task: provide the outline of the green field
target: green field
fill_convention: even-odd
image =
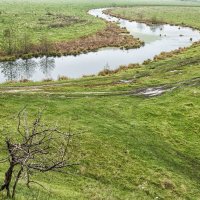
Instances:
[[[0,86],[0,119],[1,127],[0,144],[3,145],[6,136],[17,137],[15,131],[17,124],[16,115],[21,108],[27,105],[30,115],[45,105],[47,107],[44,118],[50,123],[58,122],[63,129],[68,128],[68,124],[72,120],[72,130],[76,133],[82,133],[74,140],[79,144],[75,153],[81,164],[75,168],[70,168],[68,174],[53,173],[37,174],[32,178],[43,185],[46,189],[35,185],[30,189],[26,188],[24,181],[20,182],[16,198],[18,200],[36,199],[43,200],[87,199],[98,200],[122,200],[181,199],[200,200],[200,117],[200,46],[197,44],[181,53],[126,70],[106,76],[91,77],[74,80],[44,83],[5,83]],[[0,23],[1,31],[5,24],[9,24],[10,14],[18,13],[18,17],[12,19],[18,20],[18,25],[23,27],[25,23],[19,20],[24,13],[30,16],[22,18],[31,26],[27,30],[31,32],[35,42],[42,32],[48,32],[54,40],[70,39],[93,33],[105,25],[101,20],[92,18],[86,14],[87,10],[94,7],[100,7],[112,5],[115,1],[83,1],[72,1],[70,13],[86,21],[83,29],[82,22],[62,30],[49,30],[45,27],[37,32],[33,31],[33,27],[37,24],[35,19],[44,15],[47,8],[52,12],[67,12],[70,0],[57,3],[49,3],[43,0],[43,4],[36,2],[29,4],[25,1],[12,1],[4,1],[0,3],[0,10],[7,10],[0,19],[8,20],[8,23]],[[200,22],[198,18],[200,7],[169,7],[172,2],[164,2],[168,6],[140,7],[118,9],[113,13],[135,20],[141,10],[145,20],[160,19],[161,15],[163,22],[179,24],[183,22],[187,26],[200,27]],[[146,97],[142,95],[136,95],[141,89],[161,86],[174,89],[156,97]],[[148,3],[138,1],[133,3],[129,1],[119,1],[117,5],[144,4]],[[3,181],[6,166],[0,163],[0,182]],[[38,13],[32,20],[30,13],[21,9],[25,7]],[[196,3],[177,1],[172,4],[196,5]],[[5,194],[0,194],[0,199],[4,198]],[[175,12],[177,17],[171,17]],[[156,1],[150,4],[158,4]],[[162,14],[167,11],[166,16]],[[0,156],[4,157],[3,152]]]
[[[76,38],[86,35],[94,33],[99,30],[105,27],[105,23],[102,21],[87,15],[87,10],[91,7],[88,5],[80,5],[68,2],[69,3],[58,1],[57,3],[45,1],[31,1],[28,3],[25,1],[1,1],[0,4],[1,17],[0,20],[0,29],[2,30],[8,27],[13,27],[17,30],[19,35],[27,31],[31,36],[34,42],[38,42],[42,35],[47,34],[51,40],[56,41],[70,40]],[[63,24],[63,27],[53,27],[62,23],[62,21],[66,21],[65,18],[69,18],[69,23]],[[0,38],[2,39],[2,34]]]
[[[116,14],[129,19],[132,20],[147,22],[160,23],[166,23],[182,25],[188,26],[188,25],[194,28],[199,29],[200,29],[200,18],[199,20],[200,12],[200,7],[196,6],[194,7],[188,7],[186,6],[182,7],[172,6],[165,7],[167,6],[156,6],[158,7],[152,6],[143,6],[141,7],[139,6],[135,8],[120,8],[113,10],[113,14]]]
[[[120,0],[116,1],[111,0],[105,1],[106,0],[101,1],[95,0],[96,1],[84,0],[83,1],[77,0],[74,1],[66,0],[53,1],[51,0],[41,0],[43,1],[33,0],[29,1],[25,0],[1,0],[0,5],[0,31],[5,29],[11,27],[16,30],[19,36],[25,33],[29,33],[32,39],[36,44],[40,40],[43,35],[48,35],[49,39],[53,41],[63,41],[75,39],[84,36],[95,33],[97,30],[101,30],[105,27],[105,23],[103,21],[93,17],[87,14],[88,9],[113,6],[122,6],[144,4],[156,4],[160,1],[156,0],[150,2],[145,0],[139,1],[126,0],[124,1]],[[181,2],[177,1],[165,0],[158,4],[162,4],[180,4]],[[0,34],[0,44],[2,41],[2,36],[3,32],[1,31]],[[186,1],[185,5],[186,4],[191,4]]]

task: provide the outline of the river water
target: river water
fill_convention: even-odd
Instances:
[[[194,42],[200,40],[200,32],[190,28],[168,25],[157,25],[149,26],[143,23],[133,22],[103,14],[103,9],[94,9],[87,12],[95,17],[99,17],[111,22],[117,22],[121,28],[125,28],[135,37],[139,38],[146,43],[141,48],[135,49],[124,50],[117,48],[106,48],[100,49],[96,52],[92,52],[85,54],[81,54],[77,56],[48,57],[36,58],[25,60],[20,59],[12,62],[0,62],[0,82],[27,79],[35,81],[39,81],[50,78],[52,79],[56,79],[60,76],[66,76],[70,78],[79,78],[85,75],[95,75],[106,67],[110,69],[115,69],[122,65],[127,65],[131,63],[141,63],[147,59],[151,59],[162,52],[167,52],[184,47],[189,47]]]

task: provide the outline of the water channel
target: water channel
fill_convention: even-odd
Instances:
[[[110,69],[115,69],[122,65],[127,65],[131,63],[141,63],[147,59],[151,59],[162,52],[168,52],[179,48],[188,47],[194,42],[200,40],[200,33],[198,30],[194,30],[190,28],[168,25],[154,25],[150,26],[143,23],[131,22],[127,20],[121,19],[104,14],[103,12],[105,8],[101,9],[94,9],[87,12],[95,17],[99,17],[110,22],[117,22],[121,28],[125,28],[135,37],[139,38],[146,43],[145,45],[137,49],[133,49],[125,50],[117,48],[106,48],[100,49],[96,52],[92,52],[85,54],[81,54],[77,56],[47,57],[29,59],[25,60],[19,59],[15,61],[5,62],[0,62],[0,82],[26,79],[34,81],[40,81],[47,78],[56,79],[60,76],[66,76],[70,78],[79,78],[85,75],[90,75],[97,74],[106,67]]]

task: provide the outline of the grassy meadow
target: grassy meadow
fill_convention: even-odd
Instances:
[[[69,0],[57,0],[59,1],[45,0],[40,1],[36,0],[7,0],[9,1],[3,0],[0,3],[0,31],[5,29],[11,27],[16,30],[18,35],[22,35],[25,32],[29,34],[31,38],[34,43],[38,43],[43,35],[47,35],[51,41],[66,41],[76,39],[80,37],[89,35],[94,33],[106,27],[105,22],[99,19],[93,17],[87,14],[88,9],[96,8],[118,6],[136,5],[145,4],[158,4],[162,5],[164,4],[168,5],[175,4],[187,4],[192,5],[188,2],[184,2],[167,0],[161,2],[156,0],[150,2],[145,0],[139,1],[126,0],[124,1],[120,0],[116,1],[111,0],[105,1],[106,0],[100,1],[96,0],[92,1],[88,0],[77,0],[73,1]],[[1,31],[0,34],[0,44],[2,41],[2,36],[3,32]],[[191,4],[193,5],[200,4],[199,2],[195,2]]]
[[[167,23],[181,25],[190,26],[197,29],[200,29],[200,18],[199,20],[200,12],[200,7],[196,6],[195,7],[191,6],[191,7],[184,6],[180,7],[174,6],[143,6],[141,7],[139,6],[134,8],[119,8],[115,9],[112,13],[126,18],[132,20],[140,21],[144,22],[163,23]]]
[[[0,22],[0,29],[2,30],[8,27],[12,27],[17,30],[19,35],[25,32],[29,33],[33,41],[37,43],[41,38],[41,36],[47,34],[50,40],[55,41],[71,40],[90,34],[94,33],[98,30],[105,28],[105,23],[102,21],[92,17],[87,14],[87,10],[91,7],[87,5],[81,5],[70,3],[65,3],[59,0],[57,3],[45,1],[29,1],[29,3],[26,1],[0,1],[0,11],[1,15]],[[0,36],[1,40],[2,40],[2,35]]]
[[[191,47],[171,56],[162,56],[157,60],[112,74],[106,76],[88,77],[76,80],[65,80],[57,82],[15,83],[5,83],[0,85],[0,131],[0,145],[3,146],[6,137],[16,138],[17,114],[21,108],[27,105],[30,116],[45,105],[47,108],[43,119],[52,124],[57,122],[63,130],[67,129],[71,121],[72,131],[79,134],[74,138],[76,147],[73,158],[79,160],[80,166],[69,168],[66,174],[57,173],[35,174],[32,178],[44,186],[32,185],[31,189],[26,188],[23,179],[18,186],[16,200],[63,200],[67,199],[78,200],[150,200],[154,199],[167,200],[175,199],[180,200],[200,200],[200,117],[200,47],[197,43]],[[13,21],[10,19],[17,20],[14,24],[20,27],[19,32],[24,29],[25,24],[36,42],[42,33],[46,32],[55,40],[75,39],[83,35],[91,34],[105,26],[104,22],[87,15],[86,11],[91,8],[114,5],[136,5],[137,7],[117,9],[112,12],[133,20],[137,19],[138,13],[142,11],[145,20],[160,19],[162,13],[167,11],[167,15],[162,15],[162,22],[182,24],[200,28],[200,22],[197,18],[200,8],[196,7],[171,7],[167,6],[141,7],[137,5],[147,2],[117,1],[75,1],[68,3],[71,1],[20,1],[0,1],[0,10],[6,10],[5,14],[1,11],[0,23],[0,30]],[[81,20],[72,25],[54,30],[46,28],[50,22],[46,20],[43,28],[38,28],[38,19],[45,16],[47,12],[64,13],[68,16],[75,16]],[[174,87],[174,89],[159,96],[151,97],[146,97],[142,95],[135,95],[135,91],[158,86]],[[3,180],[6,166],[0,163],[0,184]],[[191,4],[191,2],[162,2],[167,5],[171,4]],[[0,193],[0,199],[5,199],[5,193]],[[5,156],[5,152],[0,152],[0,158]],[[193,6],[199,3],[194,1]],[[35,11],[36,15],[29,14]],[[176,12],[176,17],[171,17]],[[156,1],[151,4],[158,4]],[[14,17],[17,12],[18,16]],[[185,14],[187,10],[189,14]]]

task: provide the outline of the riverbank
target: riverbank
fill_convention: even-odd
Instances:
[[[109,9],[104,11],[105,14],[108,14],[114,17],[120,18],[132,21],[135,21],[147,24],[151,26],[152,25],[163,25],[167,24],[181,26],[180,28],[183,27],[189,27],[198,30],[200,30],[200,26],[198,20],[196,20],[198,17],[200,13],[200,7],[189,7],[185,6],[183,7],[179,7],[153,6],[142,6],[144,7],[136,6],[138,7],[121,8]],[[186,11],[190,18],[186,17],[185,15]]]
[[[30,52],[25,54],[19,51],[19,52],[13,55],[7,55],[2,52],[0,52],[0,61],[13,61],[20,58],[25,59],[31,58],[33,57],[48,56],[59,57],[65,55],[78,55],[82,53],[85,53],[92,52],[104,47],[118,47],[124,49],[138,48],[145,44],[144,43],[144,42],[137,38],[135,38],[128,33],[126,29],[123,29],[113,23],[107,23],[107,25],[105,29],[101,31],[99,31],[95,34],[88,36],[82,37],[78,39],[72,41],[66,42],[65,41],[61,42],[51,43],[51,42],[47,44],[46,45],[42,43],[41,45],[31,45]],[[48,45],[48,49],[44,48]]]
[[[104,9],[94,9],[89,11],[90,14],[98,18],[101,18],[108,22],[109,27],[108,31],[97,33],[98,36],[92,37],[92,39],[85,38],[81,38],[79,42],[68,44],[63,43],[59,45],[55,55],[60,55],[60,57],[56,57],[49,53],[50,49],[58,46],[53,45],[49,47],[46,43],[42,48],[47,52],[45,56],[38,58],[28,59],[28,57],[23,60],[20,59],[13,62],[2,62],[0,66],[2,70],[0,82],[9,81],[17,81],[26,82],[30,80],[37,81],[43,80],[47,81],[70,78],[78,78],[88,76],[93,76],[98,74],[103,76],[118,72],[127,69],[126,64],[128,68],[137,67],[138,63],[147,63],[153,60],[157,60],[161,57],[169,56],[175,53],[183,52],[187,46],[188,47],[200,39],[200,32],[187,28],[181,28],[174,26],[165,25],[160,28],[160,26],[148,26],[144,24],[135,22],[131,22],[127,20],[123,20],[103,14]],[[124,42],[125,47],[117,48],[102,48],[95,52],[92,52],[75,56],[63,56],[59,49],[66,51],[67,49],[71,51],[77,51],[91,45],[91,49],[103,44],[106,40],[111,46]],[[145,45],[137,49],[129,48],[129,46],[136,45],[134,40],[143,44],[140,40],[144,40]],[[136,34],[141,39],[133,39]],[[91,44],[90,40],[94,41]]]

